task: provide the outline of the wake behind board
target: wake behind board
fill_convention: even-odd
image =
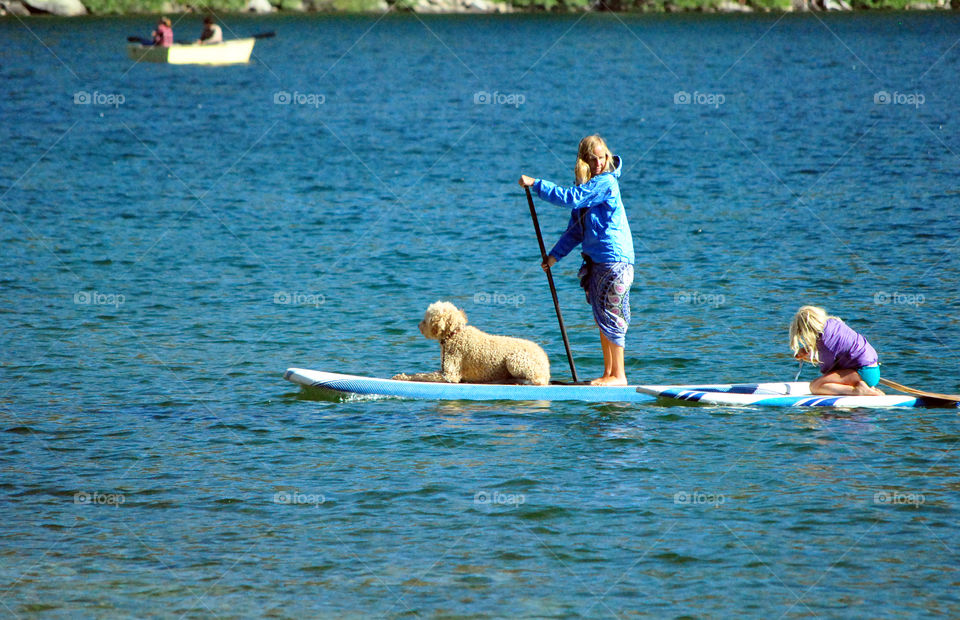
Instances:
[[[689,386],[645,385],[637,387],[638,391],[664,400],[695,404],[726,406],[820,407],[855,408],[900,408],[904,407],[939,408],[957,408],[957,403],[930,398],[895,394],[880,396],[834,396],[812,395],[809,390],[809,383],[799,382],[771,383]]]
[[[340,374],[291,367],[284,373],[284,378],[294,383],[341,397],[357,396],[364,397],[391,397],[411,399],[492,401],[497,400],[526,401],[633,402],[654,403],[655,397],[637,391],[637,386],[604,387],[585,385],[550,385],[544,386],[522,385],[414,382]]]

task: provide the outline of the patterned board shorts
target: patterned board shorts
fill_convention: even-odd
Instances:
[[[584,270],[589,269],[589,278],[583,283],[588,302],[592,307],[595,320],[602,333],[613,343],[621,347],[625,347],[625,335],[631,319],[629,299],[629,293],[634,275],[633,265],[622,262],[616,263],[593,263],[582,268],[581,275],[588,275]]]

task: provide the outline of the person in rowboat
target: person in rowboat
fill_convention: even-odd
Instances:
[[[154,46],[169,47],[172,45],[174,40],[171,20],[165,16],[160,18],[155,29],[152,34],[152,43]]]
[[[567,228],[541,265],[546,271],[578,245],[582,245],[583,263],[578,273],[599,330],[604,360],[604,375],[591,381],[591,385],[627,385],[624,363],[625,336],[630,320],[629,291],[634,275],[634,253],[631,233],[620,194],[618,180],[621,170],[620,158],[612,155],[605,141],[599,135],[591,135],[580,140],[575,168],[575,187],[561,187],[549,181],[521,175],[519,182],[522,187],[529,187],[543,200],[572,209]]]
[[[823,308],[814,306],[803,306],[796,313],[789,327],[790,345],[794,353],[795,359],[820,365],[821,376],[810,383],[810,393],[820,395],[885,395],[875,387],[879,382],[880,374],[877,352],[863,336],[846,325],[839,317],[829,316]]]
[[[200,39],[197,40],[197,44],[211,44],[222,43],[223,41],[222,29],[211,16],[206,16],[203,21],[204,29],[201,34]]]

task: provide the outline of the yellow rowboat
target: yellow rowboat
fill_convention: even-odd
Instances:
[[[145,45],[139,43],[127,45],[129,58],[137,61],[154,62],[173,64],[197,64],[216,65],[248,63],[257,38],[251,37],[226,41],[221,43],[201,45],[197,44],[174,44],[168,47]]]

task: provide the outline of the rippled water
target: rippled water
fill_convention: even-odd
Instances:
[[[702,616],[863,616],[958,615],[957,417],[949,410],[819,412],[564,403],[459,403],[314,400],[281,379],[288,365],[379,376],[437,368],[440,353],[415,330],[424,307],[439,298],[458,302],[481,329],[531,338],[546,346],[558,378],[568,373],[518,176],[520,171],[568,183],[578,138],[599,131],[626,163],[622,186],[638,253],[627,361],[630,380],[647,383],[792,379],[796,369],[786,349],[786,326],[797,305],[817,302],[847,320],[879,349],[888,377],[932,390],[957,392],[958,313],[958,17],[888,14],[863,16],[654,17],[588,16],[282,18],[225,20],[227,36],[277,30],[277,38],[259,41],[249,66],[216,68],[136,64],[124,57],[124,36],[148,32],[152,19],[0,20],[0,229],[3,267],[0,310],[1,517],[0,606],[18,616],[208,615]],[[555,269],[580,374],[597,375],[603,358],[569,258]],[[567,222],[563,211],[538,204],[548,243]],[[176,24],[177,38],[194,37],[198,18]]]

